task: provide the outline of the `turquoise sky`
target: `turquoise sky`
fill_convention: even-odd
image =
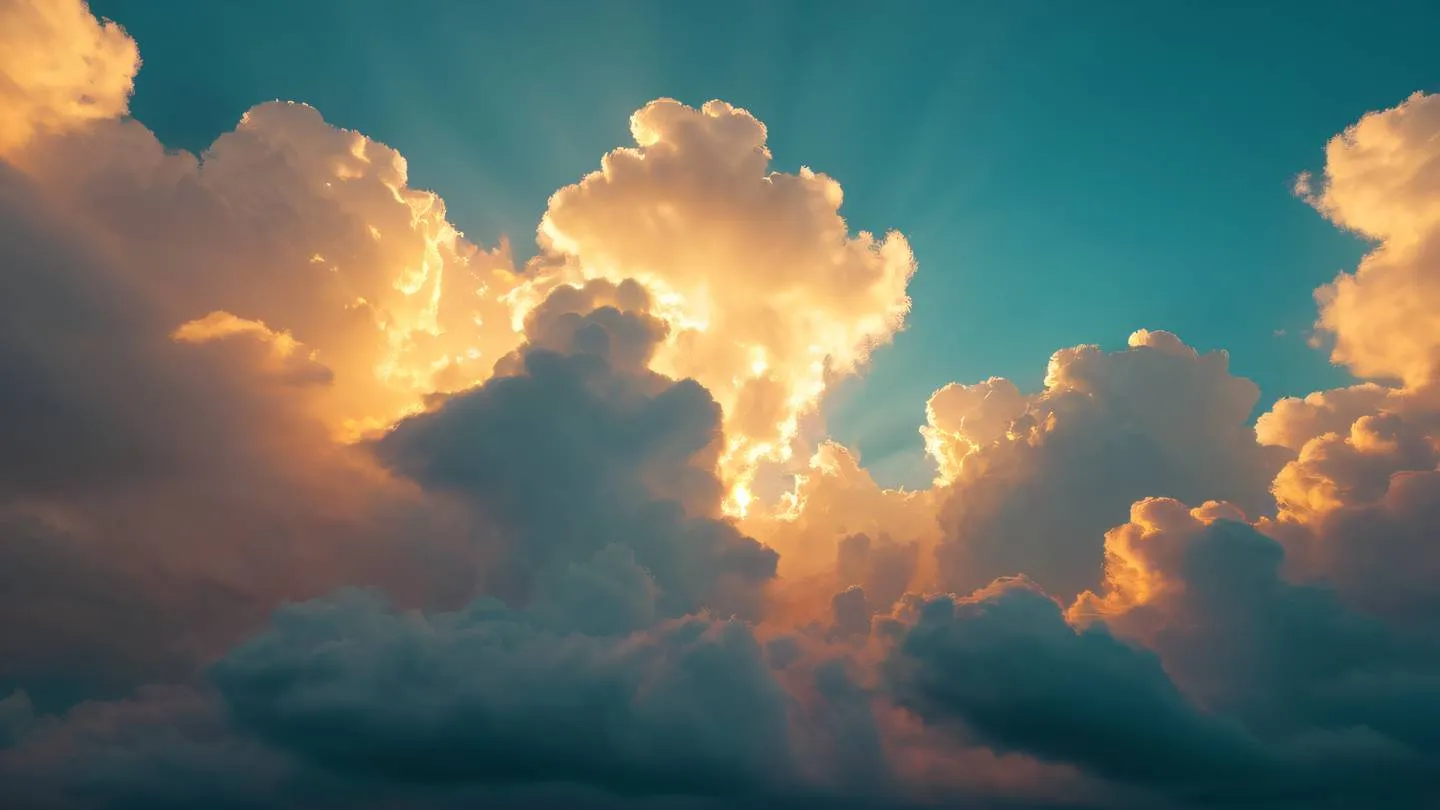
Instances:
[[[918,484],[927,478],[916,431],[928,393],[946,382],[1009,376],[1028,389],[1039,385],[1050,352],[1080,342],[1118,348],[1135,327],[1170,329],[1201,349],[1228,348],[1235,371],[1258,381],[1268,401],[1343,380],[1304,339],[1314,314],[1311,290],[1357,260],[1365,246],[1334,229],[1288,192],[1297,171],[1321,168],[1325,141],[1367,111],[1391,106],[1415,90],[1440,90],[1440,3],[1417,0],[1125,1],[778,2],[273,0],[240,3],[91,0],[96,13],[122,22],[139,41],[144,61],[132,110],[170,145],[201,149],[256,102],[280,97],[313,103],[332,122],[383,140],[408,156],[413,184],[438,190],[462,230],[487,244],[506,232],[526,246],[550,192],[596,167],[603,151],[628,142],[628,114],[651,98],[668,95],[694,105],[718,97],[749,109],[769,125],[777,169],[810,165],[842,182],[852,228],[904,231],[920,262],[909,329],[878,355],[864,380],[844,386],[827,404],[833,434],[856,447],[882,482]]]

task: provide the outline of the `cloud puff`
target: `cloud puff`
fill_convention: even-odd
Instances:
[[[114,22],[96,20],[82,0],[5,0],[0,3],[0,30],[5,31],[5,47],[0,55],[0,157],[8,157],[28,143],[38,133],[63,132],[126,113],[140,59],[135,42]]]
[[[877,539],[883,535],[902,545],[915,545],[929,549],[939,537],[939,527],[935,520],[934,492],[889,490],[881,488],[861,465],[855,453],[836,442],[822,442],[805,468],[796,474],[793,488],[785,494],[779,509],[748,516],[741,524],[781,553],[781,574],[790,578],[804,578],[833,571],[840,542],[859,533]]]
[[[225,719],[213,701],[189,688],[149,687],[124,700],[82,703],[62,715],[36,718],[21,745],[0,749],[0,781],[12,806],[41,810],[100,807],[110,810],[179,810],[199,804],[225,810],[264,810],[285,805],[276,801],[280,787],[292,779],[295,769],[283,757],[231,732]],[[329,800],[312,795],[314,806],[325,806]]]
[[[888,341],[908,313],[907,283],[916,266],[905,238],[894,232],[879,241],[864,231],[853,237],[839,211],[844,196],[837,181],[804,168],[797,175],[771,171],[765,127],[748,112],[716,100],[694,109],[672,100],[655,100],[634,114],[630,125],[637,147],[614,150],[603,158],[600,170],[555,193],[538,229],[548,273],[565,280],[634,278],[649,289],[673,334],[657,352],[655,369],[678,378],[693,378],[709,389],[726,414],[727,447],[722,469],[741,486],[733,506],[748,504],[748,484],[762,460],[788,460],[801,417],[815,408],[831,377],[855,372],[875,345]]]
[[[1440,502],[1440,489],[1436,489],[1440,408],[1435,385],[1438,332],[1433,314],[1440,249],[1440,210],[1435,201],[1440,185],[1440,100],[1419,92],[1395,108],[1368,114],[1328,144],[1323,180],[1302,190],[1307,200],[1331,220],[1378,242],[1353,273],[1343,273],[1316,293],[1321,309],[1318,325],[1334,336],[1333,358],[1372,382],[1281,401],[1257,423],[1262,439],[1293,448],[1299,453],[1273,484],[1281,508],[1276,520],[1260,527],[1285,543],[1295,575],[1333,584],[1347,604],[1374,614],[1401,628],[1432,627],[1440,614],[1431,585],[1440,568],[1432,527]]]
[[[1440,742],[1426,718],[1440,705],[1440,648],[1432,639],[1397,632],[1346,606],[1331,588],[1290,582],[1281,577],[1285,554],[1281,545],[1242,521],[1238,509],[1214,502],[1192,510],[1171,499],[1151,499],[1135,504],[1131,522],[1107,534],[1107,579],[1102,594],[1084,594],[1069,611],[1082,625],[1100,618],[1117,633],[1152,646],[1168,672],[1193,700],[1243,722],[1289,763],[1292,770],[1273,775],[1294,792],[1348,783],[1349,789],[1389,779],[1394,790],[1435,790],[1432,773]]]
[[[327,385],[333,382],[334,376],[331,370],[318,362],[314,351],[308,350],[287,332],[276,332],[260,322],[238,318],[230,313],[217,311],[202,318],[186,322],[172,333],[171,338],[178,342],[199,345],[221,343],[240,344],[242,351],[253,351],[259,354],[249,361],[255,367],[285,383],[300,385],[312,384]]]
[[[749,514],[740,525],[779,553],[778,578],[768,590],[767,616],[773,620],[801,624],[830,622],[834,595],[852,585],[862,589],[867,612],[886,612],[907,589],[926,590],[935,586],[934,552],[941,533],[935,510],[936,491],[883,490],[860,464],[856,455],[838,443],[823,441],[780,502],[780,508]]]
[[[1105,776],[1140,782],[1186,782],[1194,784],[1248,777],[1264,766],[1263,751],[1238,728],[1202,714],[1179,693],[1151,652],[1115,639],[1100,626],[1079,631],[1066,623],[1060,605],[1024,580],[1002,580],[968,598],[941,597],[910,606],[910,617],[886,623],[882,632],[897,636],[896,646],[883,665],[890,688],[899,703],[934,724],[959,723],[994,746],[1076,764]]]
[[[316,395],[314,410],[336,434],[346,439],[387,425],[406,412],[417,410],[425,394],[462,389],[488,377],[494,362],[521,342],[504,295],[517,283],[505,246],[487,252],[465,240],[446,219],[443,201],[437,195],[408,187],[405,160],[393,149],[352,132],[331,127],[308,105],[275,102],[251,108],[233,131],[221,135],[201,156],[168,150],[134,120],[102,120],[81,132],[36,142],[20,164],[80,232],[90,233],[125,270],[127,283],[145,290],[174,329],[222,313],[290,335],[332,372],[332,383]]]
[[[1160,494],[1197,499],[1226,498],[1257,514],[1272,509],[1266,486],[1285,459],[1283,451],[1258,445],[1248,419],[1260,393],[1252,381],[1230,376],[1225,352],[1198,353],[1169,333],[1140,330],[1131,336],[1129,349],[1109,354],[1092,345],[1062,350],[1051,358],[1044,391],[1021,398],[1009,382],[993,379],[977,386],[948,386],[931,398],[926,438],[948,483],[940,520],[947,536],[939,551],[942,583],[962,593],[982,586],[997,577],[1023,573],[1052,593],[1067,598],[1099,582],[1102,558],[1097,539],[1139,498]]]
[[[1140,789],[1138,806],[1314,807],[1360,795],[1400,804],[1420,802],[1440,788],[1433,776],[1439,741],[1427,719],[1437,710],[1439,650],[1432,637],[1401,634],[1349,608],[1329,589],[1282,579],[1282,546],[1244,522],[1236,507],[1213,502],[1192,510],[1171,499],[1148,499],[1135,504],[1131,521],[1106,535],[1107,573],[1103,590],[1082,595],[1067,611],[1025,579],[1000,580],[968,597],[910,598],[893,616],[876,623],[876,633],[890,648],[880,667],[885,694],[944,734],[1075,766],[1112,782]],[[1107,799],[1106,806],[1125,806],[1124,791]]]
[[[35,721],[35,714],[33,704],[26,692],[22,690],[17,690],[0,700],[0,749],[7,748],[25,736]]]
[[[1417,807],[1440,793],[1435,525],[1439,419],[1423,310],[1434,240],[1432,102],[1424,95],[1366,119],[1331,145],[1325,179],[1305,192],[1328,217],[1381,242],[1363,266],[1320,296],[1339,360],[1377,381],[1281,402],[1252,429],[1256,387],[1167,332],[1138,331],[1118,353],[1084,345],[1055,353],[1043,391],[1027,394],[1001,378],[937,391],[923,433],[939,477],[925,492],[882,490],[851,451],[808,432],[821,394],[903,326],[914,262],[903,236],[851,235],[836,182],[815,172],[774,173],[763,125],[738,107],[656,100],[633,116],[634,143],[555,195],[538,230],[541,255],[517,271],[504,244],[484,250],[456,232],[438,195],[410,187],[401,154],[293,103],[260,104],[200,155],[169,151],[125,109],[138,58],[128,36],[75,3],[0,3],[0,424],[0,606],[0,714],[0,792],[32,807],[840,807],[1307,807],[1361,800]],[[737,519],[755,483],[792,474],[792,489]]]
[[[272,629],[233,651],[213,669],[213,677],[238,720],[275,745],[355,773],[413,782],[592,782],[621,793],[750,793],[783,777],[789,766],[785,698],[764,661],[761,648],[742,624],[686,618],[631,637],[574,635],[571,621],[549,622],[486,599],[455,613],[426,616],[395,612],[374,593],[351,591],[278,611]]]
[[[600,356],[617,371],[644,376],[658,346],[668,334],[668,325],[652,313],[653,302],[648,291],[631,278],[616,284],[603,280],[591,280],[579,286],[563,285],[552,290],[545,299],[524,317],[524,330],[528,343],[497,363],[497,374],[523,374],[525,349],[538,348],[566,354],[578,352]]]
[[[611,542],[626,545],[657,581],[664,616],[681,615],[705,608],[752,617],[758,608],[759,588],[775,573],[776,555],[720,518],[722,487],[713,469],[721,441],[720,410],[704,388],[692,381],[675,382],[643,368],[643,360],[664,331],[650,315],[606,305],[581,315],[574,304],[630,296],[632,306],[647,303],[637,288],[592,282],[580,291],[562,287],[533,313],[528,325],[534,340],[504,364],[509,373],[402,422],[374,445],[381,461],[432,490],[454,494],[477,506],[511,538],[503,561],[488,580],[489,591],[523,601],[534,578],[554,566],[583,559]]]
[[[1356,418],[1344,432],[1324,432],[1305,443],[1298,458],[1287,465],[1273,483],[1281,509],[1277,519],[1261,526],[1286,544],[1297,576],[1332,583],[1352,605],[1395,620],[1431,624],[1440,620],[1440,604],[1432,586],[1440,572],[1440,544],[1435,543],[1433,525],[1440,512],[1440,457],[1433,434],[1419,425],[1432,420],[1434,414],[1411,414],[1382,410]]]
[[[1434,383],[1440,373],[1440,316],[1436,316],[1440,287],[1440,161],[1440,96],[1417,93],[1395,108],[1369,114],[1328,143],[1323,182],[1303,196],[1333,222],[1379,242],[1354,273],[1343,273],[1316,293],[1321,308],[1318,326],[1335,336],[1332,358],[1363,377],[1395,379],[1413,387]]]

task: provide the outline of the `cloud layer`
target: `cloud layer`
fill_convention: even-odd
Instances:
[[[763,123],[734,105],[654,100],[631,117],[632,140],[554,196],[537,228],[537,258],[516,267],[507,244],[477,246],[455,229],[438,194],[410,187],[402,155],[297,103],[261,103],[199,155],[170,150],[127,111],[140,51],[119,25],[95,19],[80,0],[0,0],[0,424],[0,794],[28,808],[855,807],[1305,808],[1427,805],[1440,800],[1440,549],[1434,528],[1440,518],[1440,324],[1433,316],[1440,241],[1440,106],[1424,93],[1365,117],[1329,144],[1324,171],[1296,188],[1325,218],[1375,241],[1361,265],[1318,291],[1318,328],[1355,384],[1277,403],[1253,422],[1258,387],[1232,374],[1225,351],[1199,351],[1167,331],[1138,330],[1118,352],[1085,345],[1055,351],[1039,392],[996,378],[937,390],[921,432],[938,477],[921,492],[879,488],[850,449],[822,438],[821,397],[904,326],[915,260],[904,237],[851,231],[838,182],[816,171],[773,171]]]

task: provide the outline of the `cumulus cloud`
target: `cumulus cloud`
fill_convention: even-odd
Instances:
[[[94,121],[112,118],[127,112],[134,77],[140,62],[136,43],[115,23],[96,19],[82,0],[58,0],[49,3],[30,0],[5,0],[0,5],[0,30],[6,31],[4,51],[0,55],[0,110],[5,111],[0,126],[0,156],[9,156],[27,144],[37,134],[71,131]]]
[[[1299,454],[1275,479],[1274,490],[1281,508],[1276,520],[1260,527],[1285,544],[1295,576],[1331,583],[1349,605],[1383,617],[1395,627],[1430,627],[1440,616],[1431,585],[1440,569],[1432,523],[1440,502],[1436,486],[1440,408],[1434,381],[1439,334],[1433,313],[1440,242],[1440,211],[1435,202],[1440,185],[1440,104],[1434,96],[1418,93],[1394,108],[1369,114],[1328,143],[1323,179],[1312,182],[1304,198],[1335,223],[1376,241],[1354,273],[1343,273],[1316,293],[1321,306],[1318,326],[1334,337],[1333,359],[1373,382],[1281,401],[1258,422],[1261,439],[1292,448]]]
[[[911,616],[888,622],[882,631],[899,638],[883,669],[899,702],[933,724],[960,723],[993,745],[1077,764],[1109,777],[1138,781],[1203,783],[1252,776],[1264,765],[1263,751],[1238,728],[1202,714],[1180,694],[1152,653],[1114,638],[1102,626],[1078,630],[1066,623],[1059,604],[1024,580],[1001,580],[965,599],[942,597],[908,606]]]
[[[190,688],[149,687],[124,700],[82,703],[65,713],[37,718],[21,745],[0,750],[0,783],[6,787],[6,799],[15,806],[40,810],[99,807],[116,810],[179,810],[199,804],[226,810],[255,810],[285,806],[276,801],[280,785],[292,778],[294,768],[284,758],[247,739],[233,735],[215,702]]]
[[[1147,499],[1134,505],[1130,522],[1106,533],[1106,584],[1082,595],[1067,609],[1026,579],[999,580],[969,596],[912,597],[874,628],[888,650],[880,666],[885,694],[941,734],[1070,765],[1141,792],[1129,796],[1140,806],[1313,807],[1342,806],[1360,794],[1374,801],[1407,804],[1435,795],[1436,736],[1429,719],[1437,709],[1440,657],[1432,635],[1404,634],[1344,604],[1334,589],[1288,581],[1281,575],[1285,554],[1280,544],[1248,524],[1235,506],[1214,502],[1192,509],[1172,499]],[[1127,806],[1124,792],[1110,795],[1106,806]]]
[[[178,324],[101,240],[86,238],[32,180],[0,165],[0,226],[5,246],[0,292],[0,417],[9,428],[0,437],[0,454],[15,461],[0,467],[0,610],[24,618],[0,630],[0,682],[36,685],[35,699],[167,673],[221,650],[266,613],[276,598],[317,595],[356,576],[382,580],[412,597],[463,589],[455,576],[467,567],[465,548],[445,528],[445,509],[422,508],[412,488],[394,483],[363,455],[331,443],[325,428],[308,416],[307,404],[328,382],[301,349],[255,324],[204,346],[171,339]],[[387,538],[409,535],[409,547]]]
[[[749,484],[761,462],[789,460],[802,417],[815,408],[831,379],[854,371],[902,325],[910,303],[905,289],[916,266],[906,239],[896,232],[878,240],[865,231],[853,236],[839,211],[844,196],[837,181],[805,168],[795,175],[771,170],[764,125],[744,110],[716,100],[696,109],[668,99],[651,102],[630,118],[636,146],[607,153],[599,170],[554,194],[538,230],[546,276],[566,280],[634,278],[650,289],[672,335],[658,351],[654,368],[676,378],[693,378],[709,389],[726,414],[724,472],[738,485],[731,508],[742,509],[750,502]]]
[[[1324,586],[1290,582],[1281,575],[1285,553],[1281,545],[1245,522],[1233,506],[1212,502],[1192,510],[1172,499],[1151,499],[1135,504],[1131,521],[1107,534],[1107,578],[1102,593],[1081,595],[1069,612],[1082,626],[1099,620],[1123,636],[1146,643],[1158,653],[1166,671],[1194,701],[1244,723],[1290,766],[1271,775],[1276,789],[1303,793],[1341,784],[1423,795],[1437,787],[1431,774],[1439,740],[1428,721],[1439,700],[1440,648],[1432,639],[1401,633],[1343,603],[1336,591]]]
[[[1327,145],[1323,181],[1303,196],[1329,219],[1378,242],[1354,273],[1343,273],[1316,293],[1321,308],[1318,326],[1334,336],[1333,359],[1364,377],[1393,379],[1416,388],[1435,382],[1440,371],[1440,316],[1436,316],[1440,287],[1440,175],[1440,97],[1417,93],[1395,108],[1368,114]]]
[[[1230,375],[1225,352],[1199,353],[1169,333],[1141,330],[1132,335],[1127,350],[1107,353],[1092,345],[1058,351],[1050,360],[1044,391],[1022,398],[1008,381],[993,379],[975,386],[947,386],[930,399],[926,438],[947,485],[939,517],[946,536],[939,550],[942,584],[963,593],[983,586],[994,578],[1024,573],[1052,594],[1068,598],[1099,582],[1102,560],[1098,539],[1139,498],[1160,494],[1192,499],[1225,498],[1256,515],[1274,508],[1266,488],[1286,456],[1277,449],[1258,445],[1248,417],[1260,394],[1252,381]]]
[[[628,293],[637,307],[647,302],[638,289],[592,282],[582,291],[563,287],[533,314],[528,325],[535,340],[506,362],[511,372],[398,424],[374,446],[381,461],[433,490],[454,494],[477,506],[512,538],[500,564],[490,574],[488,590],[523,601],[533,580],[555,566],[581,560],[612,542],[627,546],[656,580],[665,616],[683,615],[703,608],[754,617],[762,585],[775,573],[776,555],[720,517],[722,488],[714,470],[722,435],[720,410],[704,388],[692,381],[675,382],[643,368],[643,359],[664,331],[646,312],[623,311],[609,304],[580,315],[572,305],[589,292],[592,303]]]
[[[822,442],[803,469],[796,473],[793,488],[782,498],[780,509],[749,516],[742,523],[782,552],[782,572],[789,576],[811,575],[832,568],[837,545],[843,538],[856,534],[888,535],[900,543],[932,544],[938,537],[932,491],[910,491],[880,488],[854,452],[834,441]]]
[[[398,152],[357,133],[334,128],[308,105],[275,102],[259,105],[199,156],[167,150],[137,120],[105,120],[70,135],[36,142],[18,163],[64,211],[71,228],[91,234],[127,270],[129,284],[147,289],[154,304],[176,329],[224,314],[290,335],[333,373],[330,385],[316,395],[316,411],[336,435],[346,439],[383,427],[419,406],[425,394],[462,389],[488,377],[494,362],[521,342],[504,296],[517,283],[505,245],[488,252],[465,240],[448,221],[438,195],[408,187],[406,163]]]
[[[88,694],[113,694],[136,682],[184,674],[255,627],[278,599],[314,597],[350,580],[383,584],[404,601],[457,603],[474,582],[464,513],[422,498],[414,486],[390,477],[361,450],[335,444],[333,437],[418,404],[421,394],[386,380],[383,370],[419,350],[411,332],[439,305],[443,262],[459,257],[449,278],[460,292],[485,262],[446,225],[437,197],[405,188],[403,160],[386,147],[328,126],[309,108],[285,104],[259,107],[202,157],[167,150],[140,123],[120,117],[135,65],[134,42],[75,3],[5,3],[3,119],[27,127],[25,142],[7,141],[0,166],[0,214],[4,272],[0,275],[0,417],[8,427],[0,441],[0,523],[0,611],[23,618],[0,631],[0,688],[25,684],[38,705],[64,705]],[[520,341],[506,311],[499,323],[495,359]],[[376,306],[346,308],[367,294]],[[452,320],[474,323],[470,310]]]

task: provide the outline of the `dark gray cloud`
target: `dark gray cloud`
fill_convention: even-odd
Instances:
[[[1144,783],[1191,783],[1245,778],[1264,771],[1266,753],[1239,727],[1201,712],[1173,685],[1153,653],[1115,638],[1102,627],[1078,631],[1067,623],[1058,604],[1025,580],[1001,581],[967,599],[941,597],[915,604],[910,622],[885,622],[883,632],[898,639],[883,668],[896,700],[932,724],[958,724],[1000,749],[1026,752],[1076,765],[1114,779]]]
[[[538,578],[611,544],[626,545],[655,581],[661,615],[679,616],[704,608],[728,615],[756,616],[760,588],[773,576],[778,556],[718,516],[722,490],[713,467],[721,438],[720,411],[705,389],[692,381],[673,381],[633,365],[659,333],[648,315],[604,306],[583,314],[568,309],[557,316],[547,304],[529,324],[534,342],[503,363],[509,374],[439,403],[431,412],[404,420],[374,445],[384,464],[431,490],[459,496],[504,529],[506,549],[486,580],[485,590],[513,601],[525,602]],[[563,288],[556,309],[568,308],[579,292]]]
[[[384,480],[365,457],[334,444],[321,426],[303,412],[294,378],[276,377],[257,364],[263,352],[247,338],[197,346],[177,344],[169,335],[179,320],[144,276],[89,229],[53,208],[50,195],[7,165],[0,163],[0,424],[0,614],[18,619],[0,625],[0,690],[24,685],[37,703],[52,708],[88,695],[118,695],[147,680],[182,676],[257,628],[278,599],[316,596],[350,580],[383,583],[405,599],[457,603],[465,594],[471,562],[446,510]]]
[[[1166,496],[1198,503],[1211,499],[1232,501],[1253,516],[1274,511],[1268,485],[1289,454],[1284,449],[1257,445],[1249,416],[1260,398],[1256,384],[1230,374],[1226,352],[1198,353],[1169,333],[1141,331],[1126,350],[1107,353],[1092,345],[1060,350],[1051,358],[1045,391],[1028,398],[991,396],[965,417],[988,428],[952,485],[939,517],[946,536],[938,552],[943,587],[963,594],[985,586],[994,579],[1023,573],[1058,598],[1069,599],[1100,582],[1103,532],[1126,519],[1131,503],[1145,497]]]
[[[1164,624],[1151,643],[1168,670],[1187,692],[1214,710],[1236,718],[1282,748],[1294,748],[1298,755],[1314,745],[1316,755],[1343,761],[1347,738],[1359,746],[1354,757],[1380,759],[1367,766],[1404,768],[1411,757],[1440,758],[1440,735],[1431,719],[1440,715],[1440,641],[1397,633],[1373,617],[1350,608],[1327,586],[1291,583],[1280,576],[1285,556],[1280,544],[1246,524],[1226,519],[1191,529],[1173,570],[1184,584],[1183,590],[1152,607],[1165,613]],[[1111,620],[1121,633],[1143,617],[1120,616]]]
[[[788,779],[792,760],[787,729],[787,696],[773,678],[758,644],[744,625],[695,617],[675,620],[630,637],[575,634],[567,609],[516,611],[488,598],[455,613],[424,615],[396,611],[374,592],[346,591],[327,598],[280,609],[270,630],[233,651],[212,669],[212,676],[239,723],[278,747],[341,770],[403,782],[587,783],[623,794],[750,794]]]

